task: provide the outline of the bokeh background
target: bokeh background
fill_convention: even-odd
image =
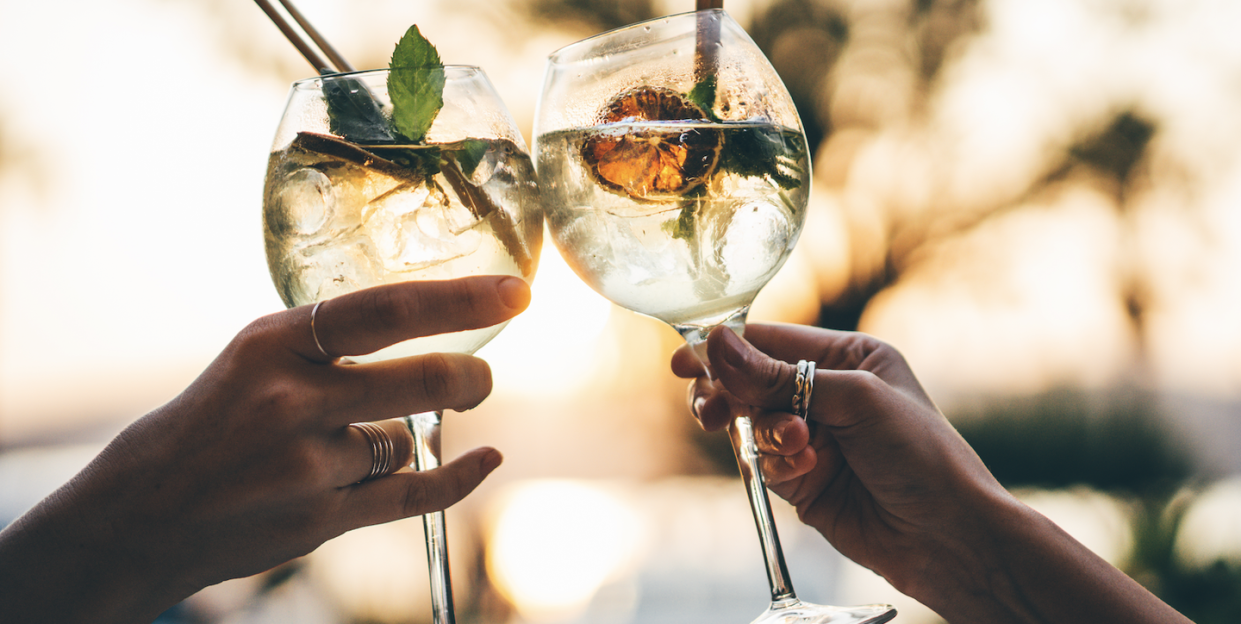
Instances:
[[[865,330],[901,348],[945,412],[1007,486],[1200,624],[1241,619],[1241,302],[1241,4],[1209,0],[728,0],[726,7],[766,52],[796,98],[815,156],[814,192],[806,231],[793,258],[757,302],[751,318]],[[268,149],[290,83],[312,72],[257,7],[246,0],[129,0],[47,3],[0,0],[0,57],[6,59],[0,102],[0,523],[7,523],[79,469],[120,427],[180,392],[247,321],[281,308],[265,270],[258,206]],[[767,591],[752,525],[725,439],[700,433],[686,412],[684,385],[667,371],[678,337],[659,324],[616,309],[577,282],[550,245],[545,249],[532,308],[479,354],[492,363],[497,390],[480,409],[448,416],[444,439],[448,455],[485,443],[506,451],[506,465],[448,516],[459,616],[463,622],[747,622],[765,606]],[[420,2],[301,0],[298,7],[359,67],[382,67],[404,29],[416,22],[450,62],[484,66],[528,139],[547,52],[610,27],[693,8],[689,0],[430,0]],[[416,519],[350,533],[269,574],[211,587],[160,618],[165,623],[415,624],[430,621],[421,526]],[[804,599],[839,604],[893,602],[906,622],[938,622],[937,616],[838,555],[778,502],[778,519],[796,587]]]

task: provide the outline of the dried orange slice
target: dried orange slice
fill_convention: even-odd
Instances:
[[[679,197],[703,183],[718,163],[721,146],[721,133],[710,129],[673,123],[602,130],[587,137],[582,146],[582,156],[592,176],[603,186],[640,200],[653,200]],[[669,89],[644,86],[622,92],[605,107],[601,114],[600,125],[656,122],[708,121],[707,113],[678,93]]]

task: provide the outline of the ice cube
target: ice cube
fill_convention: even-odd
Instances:
[[[299,168],[289,173],[278,185],[276,201],[268,213],[268,224],[273,232],[288,232],[294,235],[309,235],[319,231],[334,211],[336,202],[336,196],[329,178],[319,170],[311,168]]]
[[[468,209],[452,200],[437,188],[419,185],[402,188],[378,198],[368,204],[363,216],[362,231],[373,243],[377,257],[387,272],[403,272],[421,269],[472,253],[481,245],[481,235],[472,229],[479,222]]]
[[[788,213],[782,206],[768,201],[754,200],[739,207],[725,225],[724,234],[716,239],[715,257],[721,266],[722,271],[736,284],[747,288],[755,282],[766,282],[791,243],[792,229]]]

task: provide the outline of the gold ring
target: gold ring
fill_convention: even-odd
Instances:
[[[371,448],[372,458],[372,466],[369,474],[358,482],[359,483],[389,474],[392,470],[394,451],[394,444],[387,432],[380,426],[371,422],[358,422],[347,426],[358,429],[366,438]]]

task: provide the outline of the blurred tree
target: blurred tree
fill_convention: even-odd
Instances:
[[[538,20],[563,24],[576,23],[586,26],[590,30],[601,32],[658,16],[654,9],[650,0],[636,0],[621,2],[613,0],[515,0],[519,3],[524,3],[527,11]]]
[[[1027,397],[1006,397],[986,400],[974,406],[953,409],[953,423],[994,474],[1006,487],[1065,488],[1082,485],[1123,496],[1167,496],[1193,474],[1189,453],[1165,427],[1155,396],[1136,391],[1106,395],[1067,388]]]
[[[814,154],[823,140],[832,130],[830,117],[819,113],[821,94],[826,87],[829,75],[848,42],[849,30],[847,22],[839,7],[808,0],[781,0],[759,14],[747,28],[750,35],[768,57],[786,85],[802,118],[810,151]]]

